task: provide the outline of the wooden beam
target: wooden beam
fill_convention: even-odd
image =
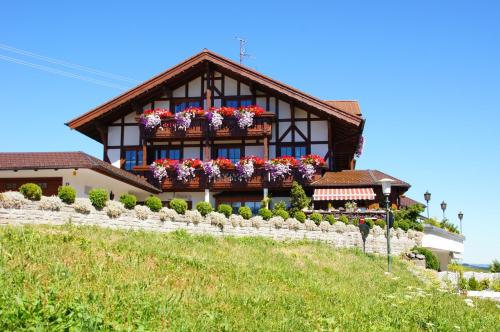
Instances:
[[[330,117],[330,119],[328,121],[328,166],[329,170],[333,171],[334,166],[333,159],[333,122]]]
[[[264,153],[263,151],[264,160],[268,160],[269,158],[269,141],[268,136],[265,136],[263,140]]]

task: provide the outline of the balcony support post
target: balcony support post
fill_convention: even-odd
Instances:
[[[267,201],[268,195],[268,188],[263,188],[263,197],[265,204],[265,208],[269,209],[269,202]]]
[[[208,111],[212,106],[212,88],[213,83],[211,79],[212,72],[209,64],[207,61],[206,68],[206,79],[205,102],[205,106]],[[209,139],[208,134],[208,121],[204,121],[205,128],[203,128],[205,135],[203,150],[203,157],[204,161],[208,161],[211,159],[211,155]]]
[[[263,154],[264,160],[268,160],[269,158],[269,145],[268,140],[269,142],[268,136],[265,136],[263,140]]]
[[[208,203],[210,202],[210,190],[207,188],[206,187],[204,194],[204,201]]]

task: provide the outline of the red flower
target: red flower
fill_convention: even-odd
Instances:
[[[201,168],[202,164],[202,163],[199,159],[195,159],[191,158],[189,159],[185,159],[183,162],[183,164],[189,167],[195,168],[196,169]]]
[[[300,158],[302,163],[309,164],[319,167],[320,167],[325,165],[325,161],[324,158],[320,157],[319,155],[311,154],[309,155],[303,156]]]
[[[196,116],[202,116],[206,113],[205,112],[202,108],[198,107],[193,107],[191,106],[183,110],[183,112],[187,112],[191,113]]]
[[[234,167],[234,166],[230,160],[226,158],[222,158],[222,157],[220,158],[216,158],[218,159],[214,160],[214,163],[220,167],[220,169],[228,169]]]
[[[257,168],[263,167],[265,163],[264,159],[261,158],[256,156],[248,156],[244,158],[241,159],[247,161],[252,161],[254,165],[254,167],[259,167]]]
[[[259,106],[255,105],[250,105],[252,106],[246,106],[240,107],[240,110],[245,111],[251,112],[252,113],[256,116],[260,116],[261,115],[265,112],[263,108]]]

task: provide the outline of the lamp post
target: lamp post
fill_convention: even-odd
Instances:
[[[391,184],[394,180],[387,178],[385,178],[378,181],[381,183],[382,188],[382,192],[385,197],[386,209],[386,218],[387,240],[387,246],[388,268],[388,272],[390,273],[392,269],[391,266],[392,265],[391,258],[390,234],[390,218],[389,214],[390,202],[389,198],[391,191]]]
[[[458,216],[460,223],[460,233],[463,234],[462,229],[462,224],[463,214],[461,210],[458,214]]]
[[[443,222],[445,219],[445,211],[447,207],[447,203],[443,201],[442,202],[440,205],[443,212]]]
[[[429,219],[429,202],[431,199],[431,193],[428,192],[428,189],[424,194],[424,198],[426,202],[427,212],[427,219]]]

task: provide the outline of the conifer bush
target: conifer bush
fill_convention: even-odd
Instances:
[[[150,208],[151,211],[155,212],[159,212],[163,206],[162,201],[157,197],[152,195],[148,197],[145,202],[145,205]]]
[[[336,223],[336,219],[335,219],[334,215],[330,214],[326,216],[325,219],[330,225],[332,225]]]
[[[198,212],[204,217],[214,210],[209,202],[201,201],[197,203],[195,207]]]
[[[293,216],[296,219],[301,223],[304,223],[306,219],[306,216],[304,212],[302,211],[298,211],[294,213]]]
[[[252,212],[250,208],[246,206],[241,206],[238,211],[239,215],[243,217],[243,218],[247,220],[251,218],[252,216]]]
[[[319,225],[321,223],[322,219],[322,215],[319,213],[315,212],[311,214],[309,218],[317,225]]]
[[[95,188],[89,191],[89,198],[92,204],[96,209],[100,210],[104,208],[106,203],[108,199],[108,194],[107,190],[100,188]]]
[[[266,208],[261,208],[260,210],[259,208],[258,214],[265,220],[269,220],[273,215],[272,211]]]
[[[175,198],[171,200],[169,204],[170,208],[174,210],[179,214],[184,215],[188,207],[188,205],[186,201],[182,199],[176,198]]]
[[[137,199],[135,195],[126,193],[120,196],[119,201],[124,204],[125,208],[130,210],[134,209],[137,204]]]
[[[217,212],[224,214],[226,218],[229,218],[233,211],[233,209],[230,205],[226,204],[220,204],[218,207]]]
[[[279,216],[285,220],[289,218],[289,214],[286,210],[278,209],[280,210],[276,210],[273,214],[275,216]]]

